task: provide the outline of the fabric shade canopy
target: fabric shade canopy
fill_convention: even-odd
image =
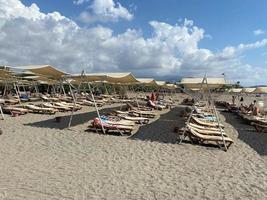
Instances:
[[[52,79],[59,79],[65,75],[67,75],[66,73],[59,70],[52,66],[48,65],[29,65],[31,66],[26,66],[12,67],[13,69],[26,70],[35,73],[36,75],[40,75],[45,76]]]
[[[232,88],[227,92],[232,93],[240,93],[242,90],[242,88]]]
[[[170,89],[172,90],[177,88],[178,87],[174,84],[166,84],[165,88]]]
[[[164,81],[155,81],[157,85],[162,87],[166,86],[166,82]]]
[[[16,81],[16,78],[12,72],[6,69],[2,69],[4,68],[0,69],[0,82],[7,82],[5,83],[9,82],[13,82]]]
[[[155,80],[151,78],[137,78],[137,79],[139,83],[139,84],[143,84],[149,86],[157,86],[157,84]]]
[[[240,92],[245,93],[251,93],[257,88],[242,88],[242,91]]]
[[[267,87],[258,87],[251,93],[260,94],[267,94]]]
[[[101,81],[116,84],[123,84],[138,83],[138,80],[129,72],[125,73],[92,73],[83,75],[78,74],[70,76],[70,78],[74,79],[76,81],[80,81],[84,78],[85,81],[92,82],[97,82]]]
[[[203,80],[203,78],[182,78],[181,82],[179,83],[182,85],[186,88],[189,89],[195,89],[200,88]],[[224,78],[207,78],[208,87],[211,89],[213,89],[222,88],[225,84],[226,86],[226,82]],[[206,87],[206,84],[204,84],[203,87]]]
[[[59,82],[53,79],[50,79],[46,77],[42,76],[26,76],[21,79],[27,80],[36,81],[42,84],[52,85],[57,83]]]

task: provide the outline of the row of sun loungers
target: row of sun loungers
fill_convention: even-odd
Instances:
[[[235,105],[227,103],[227,102],[220,101],[216,104],[224,108],[229,112],[231,112],[235,114],[240,117],[243,121],[250,125],[251,125],[259,132],[267,132],[267,121],[266,117],[262,116],[257,116],[252,114],[252,112],[250,112],[243,108],[244,107],[243,105],[242,109],[238,107]]]
[[[156,114],[151,107],[141,106],[136,107],[131,104],[132,103],[127,103],[127,108],[125,111],[119,110],[114,110],[113,112],[106,116],[101,116],[101,119],[97,118],[95,118],[91,124],[90,128],[98,133],[99,131],[103,132],[102,127],[106,133],[114,132],[118,132],[122,135],[127,134],[131,134],[132,131],[136,129],[138,125],[144,125],[149,123],[150,119],[154,118],[157,116],[157,112]]]
[[[180,134],[183,134],[184,137],[188,137],[192,143],[203,144],[213,144],[218,145],[221,149],[225,144],[227,148],[233,143],[233,141],[224,130],[224,125],[220,123],[216,120],[216,116],[208,109],[203,107],[194,107],[194,112],[187,121],[184,128],[180,129]]]

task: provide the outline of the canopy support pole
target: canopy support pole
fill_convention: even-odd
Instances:
[[[189,116],[186,122],[186,125],[189,123],[195,110],[195,105],[196,101],[194,101],[193,106],[193,107],[192,111],[191,111]],[[179,138],[178,144],[181,144],[184,139],[186,138],[185,133],[187,131],[186,128],[186,126],[181,137],[180,135]],[[202,89],[204,82],[204,77],[201,83],[200,90]]]
[[[207,78],[205,73],[205,76],[203,78],[200,89],[199,91],[203,90],[204,92],[203,85],[205,84],[207,85],[207,89],[209,94],[209,99],[206,100],[208,100],[208,103],[210,99],[210,103],[212,104],[212,108],[214,112],[218,126],[219,127],[223,142],[225,149],[226,152],[227,150],[227,148],[224,137],[222,130],[222,128],[220,124],[219,117],[215,106],[212,98],[211,92],[208,86],[208,83]],[[194,100],[193,108],[186,123],[186,125],[189,123],[195,110],[195,102]],[[178,143],[180,144],[185,138],[186,126],[183,132],[182,136],[179,136],[179,140]]]
[[[71,125],[73,117],[74,111],[76,107],[76,98],[74,93],[71,87],[70,83],[68,83],[70,91],[71,97],[72,95],[74,105],[73,106],[72,111],[69,122],[68,127],[69,129],[71,126]]]
[[[2,105],[0,105],[0,110],[2,119],[4,120],[5,119],[4,114],[2,109]]]
[[[19,103],[21,103],[19,93],[18,91],[15,83],[13,83],[14,88],[17,96],[18,96]]]
[[[106,133],[103,125],[102,119],[101,119],[99,111],[95,100],[94,95],[92,91],[90,83],[87,81],[87,83],[91,96],[94,103],[95,109],[96,109],[97,115],[100,121],[102,130],[104,134]],[[83,69],[81,76],[85,77],[85,72]]]

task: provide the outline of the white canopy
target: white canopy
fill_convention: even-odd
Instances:
[[[121,84],[138,83],[138,80],[129,72],[125,72],[127,73],[94,73],[86,74],[82,77],[84,77],[86,81],[90,82],[94,82],[101,81],[111,83]],[[77,81],[80,81],[82,78],[81,74],[77,74],[70,76],[70,77]]]
[[[174,84],[166,84],[165,88],[166,87],[168,89],[176,89],[178,87]]]
[[[52,66],[48,65],[29,65],[31,66],[27,66],[11,67],[15,69],[26,70],[32,72],[38,75],[42,75],[53,79],[59,79],[63,76],[68,74],[66,73],[61,71]]]
[[[242,90],[242,88],[232,88],[227,92],[232,93],[240,93]]]
[[[251,93],[257,88],[242,88],[242,91],[240,92],[245,93]]]
[[[267,87],[258,87],[251,93],[260,94],[267,94]]]
[[[186,88],[189,89],[195,89],[200,88],[203,80],[203,78],[182,78],[181,82],[179,83],[182,85]],[[226,86],[226,82],[224,78],[207,78],[208,87],[211,89],[222,88],[225,84]],[[204,87],[206,86],[204,85],[203,85]]]
[[[166,86],[166,82],[164,81],[155,81],[157,85],[162,87]]]
[[[155,86],[157,85],[156,81],[152,78],[136,78],[140,84],[148,85]]]

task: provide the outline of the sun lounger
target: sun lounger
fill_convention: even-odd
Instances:
[[[193,129],[188,127],[188,130],[187,135],[190,139],[190,140],[194,142],[198,142],[202,144],[211,142],[215,143],[221,147],[223,144],[223,140],[222,136],[208,135],[207,134],[205,135],[198,132]],[[228,137],[224,137],[224,140],[228,149],[233,142],[233,140],[232,139]]]
[[[165,105],[157,104],[150,100],[149,99],[149,103],[148,101],[150,107],[151,107],[155,109],[160,110],[167,108],[167,106]]]
[[[200,128],[191,123],[188,123],[186,127],[190,129],[192,129],[197,132],[204,135],[210,135],[221,136],[221,133],[219,128],[217,129],[212,129],[214,130],[208,129],[204,129],[204,126],[202,129],[202,127]],[[226,137],[228,137],[226,133],[225,134],[224,130],[222,130],[222,134]]]
[[[129,110],[133,110],[148,111],[152,111],[153,109],[151,107],[141,106],[140,105],[137,107],[134,106],[130,103],[125,104],[127,105],[128,109]]]
[[[110,125],[122,125],[129,126],[133,126],[136,124],[133,121],[121,119],[119,118],[115,119],[112,117],[105,116],[101,116],[101,121],[106,123]]]
[[[127,111],[122,111],[116,110],[115,112],[118,114],[126,114],[131,116],[140,117],[154,118],[156,115],[155,113],[147,111],[139,111],[135,110]]]
[[[91,106],[95,106],[94,102],[89,100],[82,100],[82,105]],[[103,103],[101,102],[95,101],[97,106],[100,107],[104,106],[103,105]]]
[[[75,108],[74,105],[69,103],[63,102],[55,102],[54,104],[57,106],[65,107],[67,109],[71,109],[72,111],[73,107],[75,111],[80,110],[82,107],[77,104],[76,104]]]
[[[50,102],[55,102],[59,101],[59,98],[53,97],[48,97],[44,95],[42,95],[41,98],[42,100]]]
[[[29,110],[24,108],[20,108],[13,106],[9,106],[7,105],[2,107],[4,113],[12,114],[13,115],[15,113],[21,115],[23,115],[29,112]]]
[[[71,111],[72,109],[72,108],[61,106],[54,105],[50,103],[43,103],[41,107],[52,108],[56,109],[63,112],[67,111]]]
[[[200,125],[211,127],[218,127],[218,123],[213,121],[205,120],[204,120],[200,118],[198,118],[194,116],[192,116],[191,119],[195,122]],[[219,125],[223,128],[225,126],[222,124]]]
[[[103,121],[102,120],[102,126],[101,125],[101,122],[99,118],[95,118],[92,123],[92,127],[98,132],[98,131],[102,131],[102,127],[105,129],[105,133],[108,133],[112,131],[113,132],[118,132],[122,135],[127,133],[131,133],[134,129],[134,127],[133,126],[119,125],[112,125],[107,123]]]
[[[128,112],[131,113],[135,116],[143,117],[152,118],[156,117],[157,114],[153,112],[147,111],[132,110]]]
[[[34,105],[29,104],[25,106],[27,107],[25,108],[29,109],[29,111],[34,113],[49,114],[54,114],[59,110],[57,110],[53,108],[44,108]]]
[[[14,105],[19,103],[19,99],[3,99],[5,100],[5,104]]]
[[[129,120],[139,124],[147,124],[149,121],[149,119],[144,117],[138,117],[130,116],[123,114],[120,114],[116,115],[123,119]]]

